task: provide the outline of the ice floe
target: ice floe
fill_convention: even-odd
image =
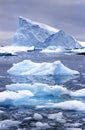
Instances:
[[[52,63],[45,63],[47,62],[41,63],[36,63],[29,60],[25,60],[23,61],[13,65],[13,67],[11,67],[8,71],[9,74],[16,75],[16,76],[21,75],[70,75],[79,74],[79,72],[75,70],[72,70],[65,66],[59,61],[56,61]]]
[[[0,47],[0,55],[5,55],[10,54],[11,55],[15,55],[19,52],[25,52],[34,50],[34,47],[33,46],[29,47],[21,46],[14,46],[10,45],[12,46],[6,46]]]
[[[50,103],[44,106],[38,106],[36,107],[37,109],[42,108],[53,108],[65,110],[69,110],[73,111],[71,110],[76,111],[85,111],[85,105],[82,101],[76,100],[69,100],[71,101],[67,101],[56,103]]]

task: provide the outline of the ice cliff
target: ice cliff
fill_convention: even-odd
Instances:
[[[34,22],[28,19],[21,17],[19,19],[19,27],[17,31],[14,36],[13,41],[13,45],[24,46],[35,46],[35,48],[45,48],[49,46],[61,46],[65,49],[70,49],[81,48],[81,45],[70,35],[62,30],[58,31],[60,30],[51,27],[47,25],[40,23]]]

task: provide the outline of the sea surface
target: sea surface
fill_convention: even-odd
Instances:
[[[38,50],[33,50],[35,51],[24,52],[20,52],[16,54],[18,55],[4,54],[0,54],[0,92],[5,91],[6,89],[6,85],[9,85],[13,83],[25,83],[32,84],[38,82],[45,84],[52,85],[61,85],[68,89],[73,91],[85,88],[85,55],[81,55],[70,53],[61,54],[55,53],[42,53]],[[85,111],[68,110],[64,110],[50,107],[46,108],[37,108],[36,106],[40,104],[44,104],[47,100],[48,99],[43,98],[43,100],[39,100],[37,103],[38,104],[33,105],[33,103],[27,106],[28,105],[20,106],[2,106],[1,105],[0,110],[4,112],[0,113],[0,130],[46,130],[85,130]],[[77,76],[71,77],[72,78],[66,77],[60,77],[60,78],[55,75],[56,76],[49,76],[43,77],[42,81],[40,76],[38,76],[36,80],[32,77],[27,78],[23,77],[16,77],[18,76],[13,77],[8,74],[7,71],[9,69],[13,66],[14,63],[17,63],[22,61],[24,60],[31,60],[31,61],[40,63],[45,62],[53,62],[59,60],[66,66],[71,69],[73,69],[78,71],[81,73]],[[60,99],[58,101],[63,99],[65,101],[69,100],[72,98],[67,95],[60,97]],[[55,97],[49,96],[49,100],[53,101],[53,103],[56,102],[57,98],[58,97]],[[77,100],[85,102],[85,99],[83,98],[76,98]],[[13,121],[13,123],[7,123],[7,121]],[[53,118],[51,117],[50,119],[50,115],[52,116],[52,114],[54,114]],[[13,124],[16,120],[18,123]],[[39,115],[35,116],[37,112],[37,114]],[[57,118],[56,115],[56,113],[57,114]],[[58,116],[59,115],[60,113],[60,116]],[[7,125],[10,124],[12,125]]]

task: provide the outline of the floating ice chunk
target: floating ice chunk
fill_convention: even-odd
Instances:
[[[17,53],[18,52],[23,52],[35,50],[34,49],[33,45],[32,47],[18,46],[3,46],[5,47],[0,47],[0,54],[12,54],[13,55]]]
[[[74,127],[76,127],[74,128],[82,126],[82,123],[74,122],[76,123],[67,123],[63,126]]]
[[[63,65],[60,61],[56,61],[52,63],[45,63],[47,62],[43,63],[36,63],[29,60],[25,60],[21,62],[13,65],[13,67],[8,70],[8,73],[14,75],[18,75],[16,76],[21,75],[70,75],[79,74],[79,72],[74,70],[72,70]]]
[[[43,122],[38,122],[34,124],[36,125],[34,126],[42,128],[44,127],[45,128],[49,128],[51,127],[47,124],[49,123],[43,123],[45,122],[41,123]]]
[[[47,38],[52,34],[55,34],[53,33],[60,31],[56,29],[44,24],[36,22],[34,22],[28,19],[21,17],[19,19],[19,28],[16,33],[13,39],[13,43],[14,45],[25,46],[33,46],[41,48],[43,47],[42,41],[43,43],[46,39]]]
[[[85,48],[80,48],[82,49],[75,49],[71,50],[71,52],[79,54],[85,54]]]
[[[57,47],[58,46],[48,46],[47,48],[42,50],[41,52],[44,53],[60,53],[65,51],[61,46]]]
[[[77,48],[82,48],[82,47],[77,41],[77,40],[67,33],[62,30],[60,30],[60,31],[56,33],[51,35],[51,36],[47,38],[45,42],[44,41],[45,46],[60,46],[65,49],[69,50]]]
[[[48,115],[48,119],[55,120],[60,123],[65,123],[66,121],[64,118],[63,113],[61,112],[57,113],[51,114]]]
[[[75,91],[71,92],[70,95],[76,97],[85,97],[85,88]]]
[[[21,104],[25,103],[25,99],[26,97],[28,101],[29,97],[30,97],[34,96],[32,92],[24,90],[22,91],[23,90],[16,92],[10,91],[6,91],[0,92],[0,105],[2,106],[6,106],[15,105],[18,101],[18,105],[23,105]]]
[[[53,105],[53,107],[65,110],[70,110],[81,111],[85,111],[85,104],[82,102],[77,100],[74,100],[70,101],[66,101],[58,103]]]
[[[52,108],[50,107],[64,110],[68,110],[81,111],[85,111],[85,104],[81,101],[76,100],[72,100],[70,101],[66,101],[58,103],[48,103],[50,104],[36,106],[37,109],[46,108]]]
[[[43,118],[43,116],[37,113],[34,113],[33,119],[38,120],[42,120]]]
[[[35,96],[41,95],[42,96],[48,95],[59,96],[64,94],[68,94],[70,92],[64,87],[59,85],[51,86],[50,86],[46,84],[36,83],[32,85],[30,84],[16,84],[6,85],[7,90],[12,91],[18,92],[19,91],[23,90],[27,90],[31,91],[34,95]]]
[[[10,120],[7,119],[7,120],[0,121],[0,130],[5,130],[11,128],[9,127],[14,127],[14,125],[17,129],[18,125],[19,127],[20,121],[16,121]]]
[[[73,128],[68,128],[65,130],[84,130],[81,128],[77,128],[71,127]]]

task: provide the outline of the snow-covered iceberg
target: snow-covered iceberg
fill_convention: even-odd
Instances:
[[[47,62],[40,63],[36,63],[29,60],[24,60],[24,61],[14,64],[13,67],[11,67],[8,71],[9,74],[16,75],[16,76],[21,75],[70,75],[79,74],[79,72],[75,70],[72,70],[63,65],[60,61],[56,61],[52,63],[45,63]]]
[[[39,49],[45,48],[49,46],[61,46],[65,49],[70,49],[79,48],[83,47],[77,42],[77,40],[67,33],[62,30],[59,30],[44,24],[36,22],[33,21],[22,17],[20,17],[19,20],[19,27],[13,38],[13,45],[24,46],[34,46],[36,48],[41,48]]]
[[[48,37],[44,43],[44,46],[47,46],[45,47],[50,46],[58,46],[56,47],[60,46],[65,49],[69,50],[77,48],[82,48],[82,47],[77,41],[77,40],[67,33],[62,30],[60,30],[60,31],[54,34],[53,34],[49,37]]]
[[[24,46],[33,46],[37,47],[42,48],[44,44],[43,43],[48,37],[56,32],[58,32],[58,30],[47,25],[41,23],[35,22],[25,18],[21,17],[19,19],[19,27],[17,31],[14,36],[13,41],[13,45]]]

